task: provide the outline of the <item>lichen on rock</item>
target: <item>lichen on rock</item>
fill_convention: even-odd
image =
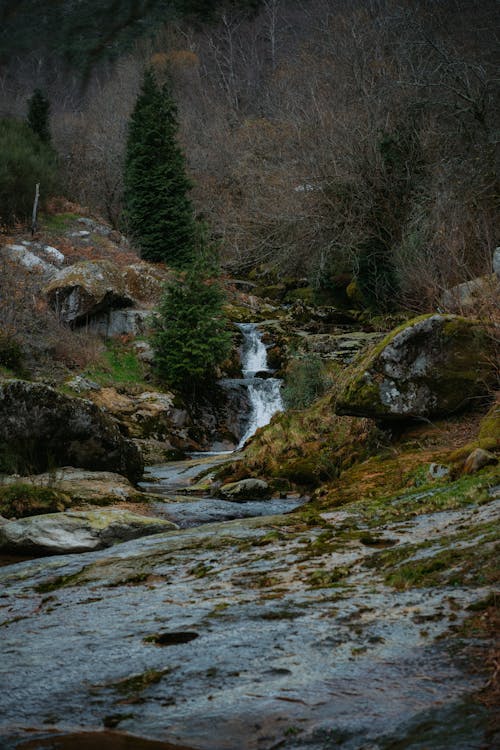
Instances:
[[[487,393],[495,378],[493,337],[485,324],[453,315],[434,314],[419,317],[397,328],[367,354],[360,364],[353,370],[350,380],[337,400],[336,413],[344,415],[362,416],[385,420],[446,416],[468,406],[473,400]]]

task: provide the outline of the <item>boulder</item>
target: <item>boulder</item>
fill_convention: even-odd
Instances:
[[[26,477],[21,477],[17,475],[0,477],[0,486],[22,483],[44,488],[49,487],[70,497],[70,505],[76,505],[80,503],[89,503],[97,505],[107,505],[118,502],[142,502],[148,497],[133,486],[124,476],[112,472],[92,471],[70,467],[65,467],[48,473]]]
[[[0,525],[0,550],[20,554],[61,554],[83,552],[106,548],[115,543],[125,541],[147,535],[169,531],[178,528],[175,524],[166,520],[137,515],[124,510],[106,509],[91,511],[71,511],[33,516],[13,521],[8,521]]]
[[[330,359],[348,364],[352,362],[359,353],[383,338],[384,334],[373,332],[353,331],[348,333],[326,334],[302,334],[301,351],[310,352],[319,356],[324,359]]]
[[[498,461],[497,457],[492,453],[481,448],[476,448],[470,453],[465,462],[463,470],[465,474],[471,474],[477,472],[482,468],[489,465],[496,464]]]
[[[148,439],[165,442],[176,436],[184,436],[184,430],[188,425],[188,416],[186,411],[175,406],[173,394],[160,392],[148,391],[139,394],[119,393],[115,388],[109,387],[88,394],[90,399],[98,406],[111,414],[120,424],[124,433],[131,438]]]
[[[451,312],[466,312],[477,311],[478,315],[483,309],[487,310],[499,305],[500,295],[500,280],[496,274],[480,277],[464,282],[445,291],[441,298],[441,303],[442,307]]]
[[[40,258],[36,253],[32,251],[29,247],[22,244],[13,244],[4,246],[3,252],[10,260],[17,264],[22,266],[30,271],[35,271],[41,274],[47,278],[53,277],[58,271],[57,267],[52,263]]]
[[[397,328],[386,337],[354,368],[349,381],[337,400],[336,414],[358,416],[384,420],[402,420],[410,418],[427,418],[449,415],[471,404],[473,400],[485,394],[495,380],[495,361],[492,331],[479,322],[452,315],[434,314],[417,318]]]
[[[263,500],[270,499],[271,495],[271,491],[268,483],[263,480],[252,478],[246,479],[224,485],[220,489],[219,494],[226,500],[237,502],[243,502],[257,500]]]
[[[87,322],[89,318],[104,311],[131,306],[134,300],[127,288],[121,269],[105,259],[96,261],[82,261],[59,271],[45,288],[45,293],[50,304],[57,312],[63,322],[73,325]]]
[[[131,297],[139,303],[147,303],[147,305],[153,306],[158,303],[162,295],[164,286],[166,282],[173,280],[174,276],[172,271],[157,264],[148,263],[143,261],[125,267],[122,272],[125,285]]]
[[[130,309],[108,310],[93,317],[89,325],[89,329],[106,337],[111,337],[123,335],[129,335],[135,337],[144,334],[150,327],[149,322],[152,316],[151,310],[135,309]]]
[[[11,380],[0,383],[0,471],[28,473],[41,472],[56,466],[71,466],[95,470],[111,471],[126,475],[132,481],[136,481],[141,477],[143,470],[142,456],[133,442],[123,437],[116,422],[93,403],[87,400],[69,397],[46,385],[19,380]]]

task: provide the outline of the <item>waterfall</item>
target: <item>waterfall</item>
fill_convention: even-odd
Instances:
[[[271,373],[267,361],[267,351],[256,324],[252,323],[238,324],[243,336],[243,341],[241,359],[243,374],[248,384],[248,393],[250,404],[250,410],[247,428],[238,445],[237,450],[243,447],[247,440],[255,433],[257,429],[268,424],[275,413],[284,410],[281,395],[281,380],[273,377],[259,377],[259,374]]]

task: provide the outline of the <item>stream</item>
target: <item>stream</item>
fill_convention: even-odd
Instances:
[[[267,350],[256,323],[239,324],[243,339],[241,350],[241,364],[243,378],[221,381],[245,386],[248,391],[249,411],[244,430],[235,451],[198,453],[187,460],[152,466],[147,468],[140,486],[144,491],[165,496],[165,503],[158,502],[151,504],[156,516],[169,518],[183,529],[210,522],[273,515],[291,512],[307,500],[296,495],[268,500],[254,500],[239,502],[225,500],[210,492],[198,493],[202,497],[188,496],[191,484],[201,474],[207,473],[228,461],[229,456],[238,457],[238,452],[260,427],[267,425],[274,414],[283,410],[281,391],[282,380],[273,377],[267,361]]]
[[[0,672],[3,680],[0,749],[7,750],[315,750],[485,750],[486,709],[472,697],[485,682],[480,672],[471,672],[450,633],[470,615],[468,608],[487,597],[489,588],[459,584],[401,590],[389,587],[375,563],[381,550],[362,542],[362,523],[343,509],[332,509],[313,527],[290,513],[306,500],[297,496],[239,503],[222,500],[215,490],[196,487],[200,474],[212,474],[229,456],[209,453],[147,469],[141,487],[157,495],[153,513],[172,519],[182,528],[125,542],[104,550],[21,561],[0,568]],[[500,499],[492,496],[485,504],[423,514],[406,522],[385,523],[377,532],[396,550],[407,546],[403,559],[412,558],[412,545],[419,544],[418,559],[438,553],[454,534],[457,547],[481,542],[487,525],[499,514]],[[266,352],[255,325],[243,327],[243,378],[248,381],[251,409],[240,446],[281,407],[280,381],[268,376]],[[404,494],[391,501],[404,504]]]

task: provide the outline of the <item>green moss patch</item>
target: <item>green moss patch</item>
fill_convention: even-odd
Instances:
[[[18,483],[0,487],[0,515],[9,518],[16,518],[63,511],[72,505],[72,498],[65,493],[50,487],[45,487],[22,483]]]
[[[107,343],[107,348],[98,362],[84,373],[85,376],[103,386],[109,386],[123,384],[137,384],[147,386],[145,379],[146,372],[144,364],[138,359],[137,352],[116,341],[111,341]]]

